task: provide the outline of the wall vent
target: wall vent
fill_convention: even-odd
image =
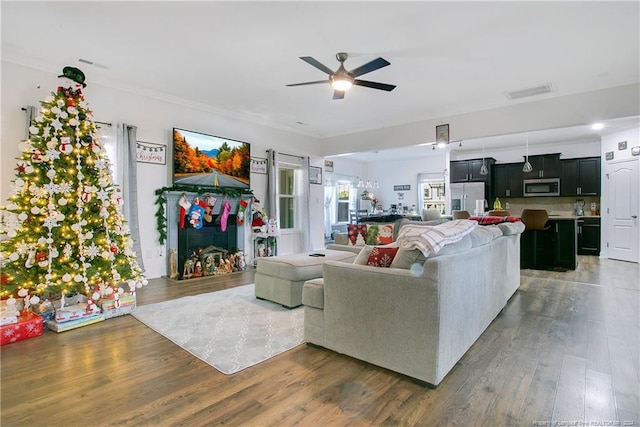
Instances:
[[[513,91],[506,92],[505,94],[509,99],[513,100],[549,93],[553,91],[552,84],[547,84],[525,89]]]

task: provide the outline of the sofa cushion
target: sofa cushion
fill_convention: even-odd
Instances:
[[[470,234],[472,245],[472,247],[476,247],[485,245],[492,241],[495,237],[494,233],[486,227],[475,227]]]
[[[390,246],[382,247],[377,246],[372,249],[366,265],[378,267],[385,267],[387,268],[391,266],[393,260],[397,253],[399,248]]]
[[[416,249],[406,249],[400,248],[396,254],[391,264],[391,268],[410,269],[412,265],[416,263],[423,264],[427,258],[422,254],[422,252]]]
[[[525,227],[524,222],[507,222],[501,223],[495,226],[502,231],[503,235],[507,236],[511,235],[520,234],[524,231]]]
[[[431,255],[430,257],[446,255],[454,254],[466,251],[472,248],[472,241],[471,234],[466,234],[460,241],[453,243],[448,244],[443,247],[440,251],[435,254]]]
[[[324,278],[317,278],[310,280],[306,281],[303,286],[302,301],[303,305],[321,309],[325,308],[324,307]]]
[[[353,263],[355,264],[362,265],[366,265],[368,261],[370,255],[373,248],[373,246],[365,245],[358,254],[356,258],[354,259]]]

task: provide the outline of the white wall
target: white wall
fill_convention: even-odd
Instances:
[[[423,158],[415,158],[404,160],[377,161],[368,164],[368,177],[372,180],[378,180],[380,188],[373,191],[376,196],[387,210],[391,204],[403,203],[401,205],[410,207],[414,203],[418,208],[418,194],[417,177],[419,173],[428,173],[441,174],[444,178],[444,171],[448,166],[447,156],[444,150],[439,156],[426,156]],[[393,190],[394,185],[410,185],[410,191],[402,191],[403,195],[403,199],[399,199],[398,191]]]
[[[631,156],[631,147],[640,147],[640,126],[602,136],[602,184],[601,207],[602,222],[601,233],[601,256],[607,257],[606,241],[608,243],[610,220],[606,212],[609,205],[609,191],[607,183],[607,176],[612,169],[612,164],[624,160],[632,160],[640,163],[640,156]],[[618,142],[627,141],[627,150],[618,150]],[[610,161],[606,160],[605,154],[610,151],[614,152],[614,159]],[[640,177],[635,187],[638,192],[638,200],[640,200]],[[637,238],[640,242],[640,226]],[[636,262],[640,262],[639,258]]]
[[[528,101],[514,102],[512,106],[462,114],[345,135],[336,136],[323,140],[322,151],[325,155],[333,155],[351,152],[360,152],[410,146],[435,141],[435,126],[444,123],[449,123],[451,132],[450,139],[453,141],[501,135],[518,134],[530,131],[560,128],[587,124],[593,121],[640,115],[640,84],[633,84],[606,89],[553,98],[542,97],[537,101]],[[607,116],[604,116],[603,105],[607,105]]]
[[[171,133],[173,126],[248,142],[251,146],[252,156],[266,157],[265,150],[271,148],[290,154],[310,156],[312,165],[320,165],[323,161],[317,154],[317,148],[320,144],[313,138],[214,114],[191,106],[178,104],[91,83],[90,71],[87,75],[88,87],[82,91],[94,114],[94,121],[131,124],[138,127],[137,140],[167,145],[171,154]],[[58,85],[58,75],[2,61],[2,120],[0,156],[0,196],[3,203],[7,199],[11,182],[14,177],[14,160],[19,154],[18,143],[25,138],[25,114],[20,108],[29,105],[40,106],[40,102],[51,92],[56,90]],[[138,163],[138,177],[141,245],[146,272],[149,279],[167,274],[167,265],[164,246],[158,245],[155,214],[156,209],[154,190],[170,185],[169,177],[171,158],[166,166]],[[322,207],[322,186],[312,185],[310,196],[310,209],[312,213],[312,241],[315,248],[323,246]],[[259,199],[263,201],[266,193],[266,176],[252,174],[252,188]]]

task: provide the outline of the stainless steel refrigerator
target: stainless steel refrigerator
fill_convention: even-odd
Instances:
[[[451,210],[466,210],[473,216],[476,212],[476,201],[482,201],[483,211],[486,206],[485,195],[485,184],[481,182],[477,183],[455,183],[450,185],[451,189],[450,191],[451,199]]]

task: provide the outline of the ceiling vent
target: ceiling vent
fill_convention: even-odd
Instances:
[[[553,91],[552,84],[546,84],[542,85],[525,89],[507,92],[505,94],[509,99],[514,100],[549,93]]]
[[[104,69],[108,69],[109,68],[108,66],[93,62],[93,61],[88,60],[81,58],[79,58],[78,61],[86,64],[94,66],[100,68]]]

